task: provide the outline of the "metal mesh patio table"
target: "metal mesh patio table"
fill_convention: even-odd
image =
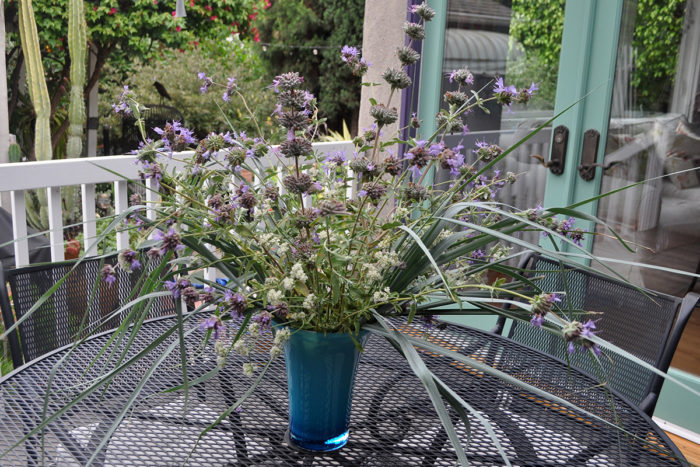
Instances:
[[[185,323],[189,381],[212,376],[188,390],[171,390],[184,382],[176,331],[157,345],[153,344],[177,323],[173,317],[145,322],[128,348],[123,341],[110,344],[110,351],[97,355],[113,334],[103,333],[72,349],[64,348],[28,364],[0,380],[0,433],[1,465],[264,465],[319,465],[360,466],[457,465],[457,458],[426,392],[402,356],[380,336],[372,336],[361,359],[355,387],[349,442],[341,451],[323,454],[303,452],[285,442],[288,409],[284,357],[275,359],[265,373],[259,386],[240,407],[203,435],[203,431],[248,391],[254,380],[241,372],[242,359],[231,352],[223,369],[218,370],[212,342],[202,349],[202,332],[198,329],[200,317],[193,317]],[[595,418],[556,403],[456,360],[421,350],[427,366],[474,408],[467,428],[454,413],[453,420],[464,445],[471,465],[504,465],[497,443],[513,465],[684,465],[688,464],[663,431],[639,410],[582,373],[549,356],[491,333],[453,325],[425,332],[421,326],[395,320],[394,325],[403,332],[460,353],[571,402],[600,417]],[[109,384],[86,392],[98,377],[119,367],[123,367]],[[270,339],[262,339],[252,358],[265,365]],[[47,426],[6,452],[32,431],[43,418],[53,417]],[[148,353],[137,361],[130,359],[150,346]],[[66,403],[81,395],[79,402],[65,410]],[[487,429],[479,419],[487,420],[492,428]]]

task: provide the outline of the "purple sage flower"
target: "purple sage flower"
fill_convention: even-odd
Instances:
[[[155,239],[161,241],[160,254],[163,255],[168,251],[178,252],[186,247],[181,243],[181,238],[179,234],[171,227],[167,233],[165,233],[159,230],[156,230],[153,237]]]
[[[119,253],[118,258],[119,265],[121,269],[129,273],[140,268],[141,264],[137,257],[137,253],[130,249],[126,249]]]
[[[183,290],[191,286],[191,283],[187,279],[179,278],[175,281],[165,281],[164,285],[172,294],[174,299],[179,299]]]
[[[200,330],[205,331],[212,330],[213,334],[214,340],[218,340],[220,331],[224,328],[224,325],[220,318],[215,315],[211,315],[210,317],[200,323]]]
[[[106,264],[101,271],[101,276],[102,280],[110,286],[117,280],[116,272],[113,266]]]
[[[213,83],[212,79],[206,76],[207,75],[203,72],[199,72],[198,74],[198,78],[203,81],[203,84],[199,91],[203,94],[205,94],[208,90],[209,88]]]

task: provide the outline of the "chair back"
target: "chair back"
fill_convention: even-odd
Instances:
[[[681,334],[694,305],[681,310],[682,299],[652,291],[638,288],[630,284],[570,266],[563,267],[559,262],[533,253],[522,265],[538,288],[545,292],[557,292],[565,294],[559,306],[565,315],[569,309],[579,309],[599,313],[579,317],[569,316],[582,322],[592,319],[596,323],[597,335],[664,372],[667,370]],[[529,324],[514,322],[509,334],[510,338],[561,359],[603,381],[649,414],[653,411],[663,380],[653,372],[612,352],[599,359],[600,365],[585,352],[579,352],[569,355],[564,339]]]
[[[160,260],[150,260],[141,252],[141,268],[130,274],[116,267],[116,280],[111,285],[101,280],[101,270],[106,263],[115,266],[117,262],[117,255],[84,259],[75,267],[76,260],[12,269],[0,274],[2,289],[0,293],[0,304],[6,329],[26,315],[42,296],[62,278],[67,275],[62,284],[27,318],[18,325],[17,330],[8,336],[15,368],[60,347],[73,343],[77,340],[94,333],[106,331],[118,327],[131,310],[124,310],[115,314],[124,304],[138,296],[146,277],[160,264]],[[148,319],[175,313],[175,304],[171,296],[155,298],[148,309]],[[5,281],[9,282],[9,289],[12,295],[12,307],[7,296]]]

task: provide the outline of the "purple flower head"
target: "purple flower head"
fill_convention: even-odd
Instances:
[[[211,303],[215,300],[214,294],[214,290],[213,288],[209,286],[205,286],[202,293],[200,293],[198,299],[206,303]]]
[[[270,323],[272,316],[268,311],[263,310],[253,317],[253,320],[260,324],[260,333],[269,328],[270,327]]]
[[[588,337],[593,337],[595,334],[596,325],[593,321],[589,319],[587,322],[582,325],[581,336]]]
[[[200,330],[205,331],[213,330],[213,334],[214,340],[218,340],[220,331],[224,328],[224,325],[220,318],[215,315],[211,315],[210,317],[204,320],[200,324]]]
[[[551,310],[554,304],[561,301],[557,293],[542,293],[530,299],[531,303],[533,316],[531,320],[531,323],[536,326],[541,327],[544,318]]]
[[[576,218],[572,217],[570,217],[570,218],[564,221],[561,225],[561,230],[565,232],[571,230],[576,221]]]
[[[422,326],[425,330],[429,330],[434,328],[437,324],[438,323],[434,317],[434,315],[423,315],[420,317],[420,321]]]
[[[175,281],[165,281],[164,285],[172,294],[174,299],[179,299],[183,290],[191,286],[191,283],[187,279],[179,278]]]
[[[355,47],[345,45],[341,50],[341,60],[345,62],[355,76],[361,76],[367,71],[370,64],[366,62],[364,58],[360,57],[360,51]]]
[[[212,79],[206,76],[207,75],[203,72],[199,72],[198,74],[198,78],[203,81],[202,87],[200,89],[201,94],[205,94],[213,83]]]
[[[126,249],[119,253],[118,257],[118,261],[121,269],[127,272],[131,272],[141,267],[141,263],[137,258],[137,253],[130,249]]]
[[[131,106],[130,105],[130,101],[133,100],[133,91],[130,91],[127,85],[125,85],[116,103],[111,103],[112,107],[116,114],[124,116],[128,116],[132,114]]]
[[[472,73],[468,69],[464,68],[464,69],[453,70],[449,76],[449,83],[456,82],[460,87],[464,85],[470,85],[474,83],[474,77]]]
[[[223,301],[225,306],[230,313],[233,318],[242,318],[247,307],[247,300],[242,294],[238,293],[234,293],[228,289],[224,295]]]
[[[529,88],[524,88],[520,90],[515,99],[518,103],[527,103],[532,97],[534,93],[539,89],[537,85],[533,82]]]
[[[571,231],[568,233],[569,237],[575,244],[579,246],[583,246],[584,233],[587,231],[582,229],[578,228]]]
[[[150,163],[147,161],[142,161],[142,167],[139,171],[139,174],[142,180],[150,179],[153,180],[155,189],[159,188],[159,183],[162,178],[162,173],[160,165],[156,162]]]
[[[345,163],[347,159],[346,159],[344,151],[339,151],[329,155],[323,160],[322,166],[326,172],[326,173],[330,173],[330,170],[335,168],[342,167]]]
[[[279,93],[281,88],[282,91],[288,91],[296,88],[302,84],[303,80],[302,76],[295,72],[289,72],[276,76],[273,80],[271,86],[277,94]]]
[[[310,186],[307,192],[307,194],[315,194],[320,192],[323,191],[323,187],[319,182],[315,181]]]
[[[354,47],[346,45],[342,47],[341,52],[341,58],[344,62],[348,62],[350,60],[359,56],[359,50],[355,47]]]
[[[183,126],[177,121],[173,121],[172,123],[167,122],[162,129],[157,127],[153,128],[153,131],[160,135],[165,150],[172,156],[172,152],[177,151],[183,151],[190,144],[194,144],[196,141],[193,132]]]
[[[101,269],[101,276],[102,280],[110,286],[117,280],[116,273],[115,269],[111,265],[107,264]]]
[[[476,262],[484,262],[482,261],[485,256],[485,254],[481,249],[477,249],[477,250],[471,252],[469,256],[470,259],[467,260],[468,264],[473,264]]]
[[[597,355],[601,354],[599,347],[589,339],[595,336],[596,324],[591,320],[589,320],[585,323],[581,323],[577,321],[570,322],[563,330],[564,339],[568,342],[568,349],[569,353],[573,353],[575,350],[575,342],[579,342],[581,346],[582,351],[592,350]]]
[[[222,96],[222,99],[227,102],[229,102],[231,94],[235,91],[236,87],[236,81],[235,77],[229,77],[227,81],[227,85],[225,90]]]
[[[160,248],[161,256],[168,251],[178,252],[186,247],[181,243],[181,238],[179,234],[171,227],[167,233],[163,233],[163,232],[159,230],[155,231],[154,235],[154,239],[161,241],[161,246]]]
[[[537,327],[542,327],[543,319],[542,315],[536,315],[538,314],[534,315],[533,315],[530,321],[531,324]]]
[[[502,77],[497,79],[493,89],[493,91],[496,96],[496,101],[501,104],[508,106],[514,101],[517,96],[517,90],[513,85],[505,86],[504,82]]]
[[[441,143],[431,144],[428,150],[428,154],[432,157],[435,157],[442,152],[445,148],[444,142],[439,142]]]
[[[413,165],[409,167],[410,172],[411,170],[412,179],[415,180],[419,180],[422,174],[422,172],[420,168],[415,165]]]
[[[436,13],[425,1],[417,5],[413,5],[410,9],[410,12],[417,15],[425,21],[431,21],[435,17]]]

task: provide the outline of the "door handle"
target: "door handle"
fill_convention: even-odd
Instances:
[[[602,167],[607,170],[605,165],[596,163],[598,146],[600,138],[600,133],[594,129],[589,129],[584,133],[580,163],[578,167],[579,174],[582,179],[586,181],[590,181],[594,179],[595,175],[595,167]]]
[[[553,174],[559,175],[563,174],[568,142],[568,137],[569,131],[567,127],[561,124],[554,129],[549,161],[542,164],[550,169]]]

